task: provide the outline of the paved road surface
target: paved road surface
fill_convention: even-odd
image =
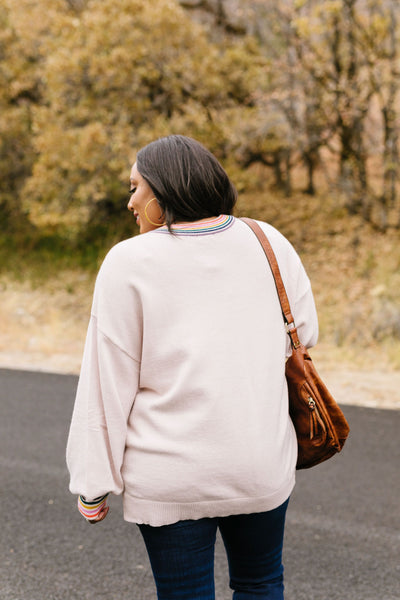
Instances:
[[[156,598],[153,581],[143,543],[135,525],[123,522],[120,498],[112,498],[110,514],[103,523],[95,526],[87,525],[75,509],[75,499],[68,492],[68,477],[64,459],[66,439],[77,379],[70,376],[6,370],[0,370],[0,475],[1,479],[0,580],[0,600],[148,600]],[[400,411],[380,410],[346,406],[344,411],[351,425],[351,435],[341,455],[313,469],[298,473],[298,482],[289,507],[285,543],[286,600],[400,600],[400,539],[399,506],[400,488],[399,449]],[[231,596],[228,586],[226,562],[222,546],[218,540],[216,555],[216,578],[217,600],[229,600]]]

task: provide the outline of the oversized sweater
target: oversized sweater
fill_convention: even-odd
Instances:
[[[123,494],[124,518],[128,521],[158,526],[182,520],[266,511],[275,508],[288,498],[294,486],[297,449],[295,432],[288,413],[288,399],[284,368],[290,347],[271,271],[259,242],[246,224],[231,216],[223,215],[213,220],[174,225],[172,234],[164,227],[132,238],[115,245],[106,257],[98,274],[67,447],[67,462],[70,473],[70,491],[90,501],[108,493]],[[318,333],[317,317],[310,283],[298,255],[288,241],[272,226],[259,222],[275,251],[301,340],[307,346],[315,345]]]

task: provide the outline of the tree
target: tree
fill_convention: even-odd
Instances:
[[[285,4],[274,9],[277,19],[286,35],[284,46],[287,52],[295,51],[297,58],[285,69],[281,68],[282,78],[286,78],[286,85],[281,84],[279,88],[288,90],[286,104],[290,109],[289,96],[297,93],[302,110],[300,119],[295,119],[296,111],[286,109],[289,121],[296,134],[296,145],[309,169],[309,188],[313,189],[312,172],[318,160],[318,149],[326,145],[338,159],[337,185],[349,211],[361,214],[365,220],[376,223],[376,206],[380,206],[379,227],[386,227],[388,206],[395,203],[398,162],[398,110],[396,106],[398,95],[397,42],[398,31],[397,16],[400,7],[390,0],[378,2],[361,2],[357,0],[337,0],[313,1],[300,0],[292,5]],[[371,183],[371,160],[376,162],[378,145],[369,141],[376,97],[381,108],[383,149],[381,158],[383,163],[383,192],[378,198]],[[305,135],[301,135],[302,124]]]
[[[259,125],[245,154],[249,160],[259,160],[273,167],[280,183],[290,191],[290,172],[301,160],[307,171],[307,193],[315,193],[314,173],[321,164],[321,149],[329,148],[329,171],[331,176],[336,169],[336,189],[350,212],[359,214],[382,229],[399,223],[395,216],[400,214],[397,197],[399,173],[399,140],[398,117],[399,83],[398,54],[400,5],[393,0],[303,0],[275,2],[271,0],[250,0],[241,5],[247,16],[246,31],[256,35],[270,65],[268,72],[269,84],[257,97],[256,103],[260,114]],[[270,129],[263,124],[271,121],[272,113],[276,122],[285,123],[274,134],[275,160],[265,159]],[[375,173],[378,164],[383,174],[377,184]],[[222,3],[227,14],[229,1]],[[378,120],[376,106],[381,115]]]
[[[30,141],[31,119],[31,104],[36,101],[39,94],[38,84],[29,67],[23,49],[22,41],[10,22],[10,15],[7,6],[3,4],[0,8],[0,214],[4,230],[20,220],[22,215],[21,206],[17,199],[25,179],[30,172],[32,161],[32,146]]]
[[[34,131],[34,116],[36,108],[42,103],[44,91],[42,72],[44,43],[50,34],[54,16],[65,7],[65,0],[56,0],[48,4],[45,11],[42,4],[27,0],[19,0],[17,4],[11,0],[2,0],[0,7],[0,212],[4,230],[20,227],[22,222],[26,222],[26,213],[23,209],[21,198],[26,180],[30,177],[33,165],[36,157],[33,143]]]
[[[398,51],[399,35],[399,10],[397,4],[390,0],[383,2],[374,2],[368,4],[369,18],[371,25],[369,29],[363,28],[361,39],[363,49],[368,61],[368,69],[371,86],[381,114],[381,138],[378,142],[382,147],[382,179],[381,190],[378,194],[378,207],[376,221],[379,228],[385,230],[389,227],[392,213],[397,211],[397,216],[392,220],[392,224],[400,226],[400,209],[398,205],[399,157],[399,141],[398,104],[400,85],[400,72],[398,67],[399,55]]]
[[[131,162],[135,150],[155,137],[173,132],[186,133],[203,140],[223,158],[226,151],[226,124],[232,110],[250,108],[257,83],[258,64],[257,47],[253,44],[230,45],[226,48],[210,43],[203,28],[193,22],[177,4],[168,0],[158,0],[151,4],[143,0],[91,0],[79,11],[60,11],[53,22],[53,32],[46,42],[43,75],[45,87],[45,103],[35,110],[33,121],[34,142],[37,155],[32,174],[26,184],[25,193],[29,198],[32,217],[39,224],[55,225],[62,219],[72,228],[86,222],[99,212],[100,207],[119,207],[126,203],[125,191]]]

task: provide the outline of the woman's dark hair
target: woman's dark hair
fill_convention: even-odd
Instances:
[[[223,168],[214,155],[197,141],[189,137],[178,135],[172,135],[158,139],[142,148],[138,153],[136,158],[137,170],[150,186],[164,214],[166,224],[171,232],[171,223],[194,221],[223,214],[231,214],[237,198],[237,191]]]

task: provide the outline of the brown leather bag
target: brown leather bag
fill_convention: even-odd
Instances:
[[[289,412],[296,431],[298,443],[298,458],[296,468],[301,469],[312,467],[328,459],[336,453],[340,452],[349,434],[349,426],[340,408],[321,379],[305,346],[300,342],[286,292],[275,255],[267,238],[258,224],[250,218],[241,218],[253,231],[257,237],[266,255],[273,274],[281,305],[283,317],[287,332],[291,340],[292,352],[286,363],[286,377],[289,395]]]

